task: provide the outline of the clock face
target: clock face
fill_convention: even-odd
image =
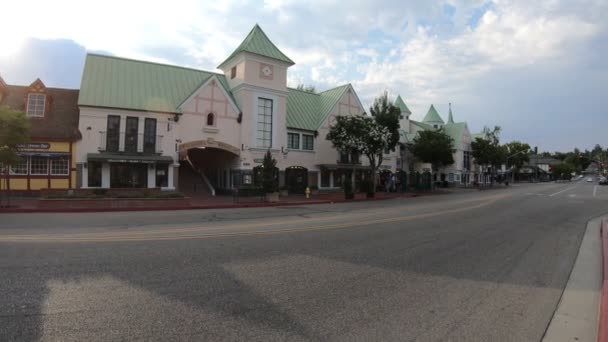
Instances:
[[[267,79],[272,79],[273,73],[273,69],[271,65],[261,64],[260,67],[260,76]]]

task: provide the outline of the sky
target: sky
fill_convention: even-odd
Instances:
[[[257,22],[274,43],[297,64],[289,68],[288,85],[294,87],[301,83],[314,86],[320,91],[347,83],[352,83],[364,106],[369,107],[375,97],[387,90],[393,98],[400,94],[413,113],[412,118],[421,120],[432,103],[446,120],[448,103],[452,103],[455,121],[466,121],[472,133],[497,125],[502,127],[501,141],[523,141],[544,151],[591,149],[595,144],[608,145],[608,39],[608,0],[453,0],[435,1],[377,0],[373,1],[301,0],[141,1],[108,0],[97,2],[57,0],[8,1],[0,14],[3,26],[13,28],[0,34],[0,74],[7,83],[26,85],[40,77],[47,86],[78,88],[87,51],[191,67],[212,71],[237,47]]]

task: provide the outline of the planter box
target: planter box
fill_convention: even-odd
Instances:
[[[191,206],[190,198],[111,198],[89,199],[39,199],[37,205],[39,209],[127,209],[150,208],[158,208],[169,209],[189,207]]]

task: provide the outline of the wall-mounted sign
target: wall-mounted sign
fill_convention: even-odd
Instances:
[[[145,160],[140,160],[122,159],[108,159],[108,162],[113,163],[127,163],[146,164],[153,164],[157,163],[155,161]]]
[[[250,166],[250,163],[242,163],[243,166]]]
[[[48,149],[50,148],[50,144],[48,143],[28,143],[26,144],[19,144],[18,143],[17,148],[22,149]]]
[[[258,163],[263,163],[264,159],[262,158],[258,158],[253,160],[255,161],[253,162]]]

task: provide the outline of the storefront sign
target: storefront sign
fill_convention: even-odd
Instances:
[[[258,158],[253,160],[255,161],[253,162],[258,163],[263,163],[264,159],[262,158]]]
[[[155,161],[145,160],[139,160],[121,159],[108,159],[108,162],[113,163],[127,163],[146,164],[152,164],[156,163]]]
[[[29,143],[25,144],[19,144],[18,143],[17,148],[22,149],[45,149],[45,150],[50,148],[50,144],[48,143]]]

